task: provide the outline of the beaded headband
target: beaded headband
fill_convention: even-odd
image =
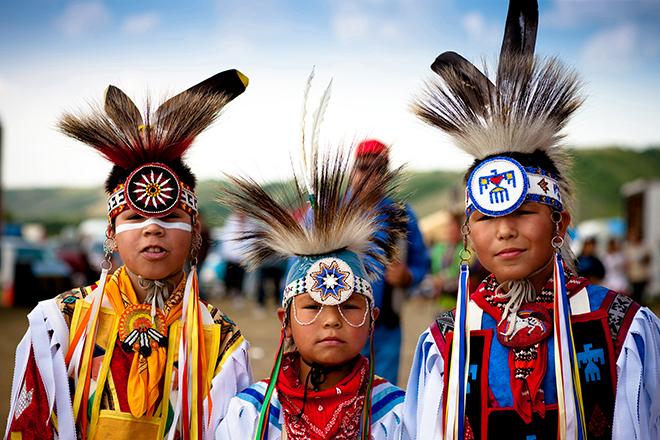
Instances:
[[[488,216],[501,216],[506,215],[514,211],[527,200],[546,204],[559,211],[563,210],[559,184],[555,176],[539,168],[533,167],[524,167],[517,161],[509,157],[501,156],[496,156],[480,163],[471,173],[466,183],[466,216],[468,217],[476,210]]]
[[[108,216],[112,219],[128,208],[145,217],[164,217],[179,207],[192,215],[197,214],[197,198],[193,190],[186,184],[180,180],[173,170],[161,163],[149,163],[139,167],[132,172],[123,184],[119,184],[108,200]]]

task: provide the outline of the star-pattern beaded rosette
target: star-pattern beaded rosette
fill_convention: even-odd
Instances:
[[[305,279],[305,283],[308,289],[308,292],[315,302],[325,305],[337,305],[342,303],[348,299],[354,291],[355,277],[351,268],[348,263],[338,258],[325,258],[315,261],[308,270]]]

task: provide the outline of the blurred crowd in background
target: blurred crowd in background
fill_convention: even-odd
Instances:
[[[94,219],[64,228],[57,236],[46,236],[45,229],[37,224],[19,225],[6,223],[2,239],[1,262],[2,306],[31,306],[71,287],[90,284],[98,280],[99,263],[102,259],[106,225],[105,219]],[[640,233],[628,230],[622,219],[591,220],[578,224],[571,232],[579,273],[594,282],[631,296],[637,301],[646,304],[656,301],[658,293],[655,279],[658,268],[658,247],[648,243]],[[246,272],[241,265],[242,258],[241,249],[232,240],[246,220],[231,214],[223,226],[204,230],[206,248],[202,253],[200,276],[204,295],[210,300],[223,297],[230,298],[238,305],[247,300],[256,302],[255,315],[263,314],[268,304],[279,304],[287,262],[261,267],[258,271]],[[430,274],[408,294],[437,299],[438,311],[451,308],[454,303],[463,240],[461,232],[462,213],[440,211],[420,220],[420,226],[431,262]],[[471,284],[474,288],[486,274],[475,259],[471,269]]]

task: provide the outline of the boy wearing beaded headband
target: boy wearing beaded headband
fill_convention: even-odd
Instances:
[[[400,411],[403,401],[403,391],[381,378],[374,377],[372,355],[369,359],[359,354],[365,342],[373,337],[374,322],[378,315],[372,291],[373,270],[391,260],[398,239],[405,234],[405,212],[400,205],[382,206],[381,196],[391,195],[397,173],[373,168],[366,170],[371,184],[349,189],[348,159],[341,154],[320,156],[317,149],[318,128],[328,96],[327,90],[315,118],[310,154],[306,154],[303,136],[303,172],[295,177],[303,186],[294,188],[289,204],[278,203],[252,180],[232,178],[233,188],[228,190],[223,202],[257,222],[244,236],[249,264],[253,266],[272,258],[293,258],[287,276],[282,305],[278,312],[282,330],[279,350],[270,378],[253,384],[232,400],[227,415],[216,434],[217,439],[281,439],[297,440],[362,439],[398,439],[400,434]],[[296,220],[296,213],[307,201],[310,205],[309,217],[302,224]]]
[[[29,315],[30,329],[18,348],[7,436],[29,439],[119,438],[210,438],[225,413],[230,397],[251,382],[247,353],[248,345],[235,325],[216,308],[199,300],[196,275],[196,254],[201,245],[194,176],[182,158],[196,136],[215,120],[224,106],[246,89],[248,79],[235,69],[215,75],[163,103],[153,112],[141,113],[126,94],[114,86],[108,87],[103,111],[95,109],[86,116],[65,115],[58,126],[64,133],[93,147],[114,164],[106,183],[109,221],[102,274],[97,284],[69,291],[41,304]],[[109,256],[116,249],[125,264],[110,275]],[[191,265],[186,275],[186,260]]]
[[[443,81],[430,83],[424,97],[415,104],[415,110],[424,121],[449,133],[461,148],[476,157],[466,176],[466,220],[463,230],[484,267],[493,273],[468,298],[467,265],[461,267],[457,309],[440,316],[420,338],[409,380],[404,415],[404,438],[579,438],[658,438],[660,411],[650,400],[660,389],[657,368],[660,357],[660,321],[649,311],[627,298],[572,274],[573,259],[566,238],[573,187],[568,174],[570,162],[567,153],[559,144],[562,128],[581,103],[576,75],[553,58],[544,60],[533,57],[539,8],[534,1],[511,0],[495,84],[464,58],[453,52],[442,53],[431,66]]]

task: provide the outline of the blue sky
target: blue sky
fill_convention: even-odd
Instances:
[[[233,103],[218,123],[200,137],[188,160],[200,178],[220,177],[223,172],[249,174],[261,180],[287,177],[290,151],[297,149],[303,87],[311,67],[316,64],[317,78],[312,99],[318,98],[327,82],[333,77],[333,95],[323,129],[323,139],[330,144],[346,143],[370,135],[394,144],[394,160],[416,169],[459,169],[470,160],[440,134],[422,125],[408,111],[409,103],[431,72],[428,67],[438,53],[453,49],[473,61],[494,60],[500,45],[507,3],[499,0],[444,0],[172,1],[75,1],[53,0],[0,3],[0,116],[4,130],[3,180],[6,187],[99,185],[110,167],[90,150],[53,130],[62,111],[84,108],[88,102],[101,100],[106,85],[115,84],[141,103],[149,90],[156,98],[175,93],[219,71],[237,67],[252,79],[247,92]],[[541,0],[537,53],[558,56],[578,69],[585,80],[586,104],[566,130],[569,145],[594,146],[615,143],[640,148],[660,141],[660,0],[634,1]]]

